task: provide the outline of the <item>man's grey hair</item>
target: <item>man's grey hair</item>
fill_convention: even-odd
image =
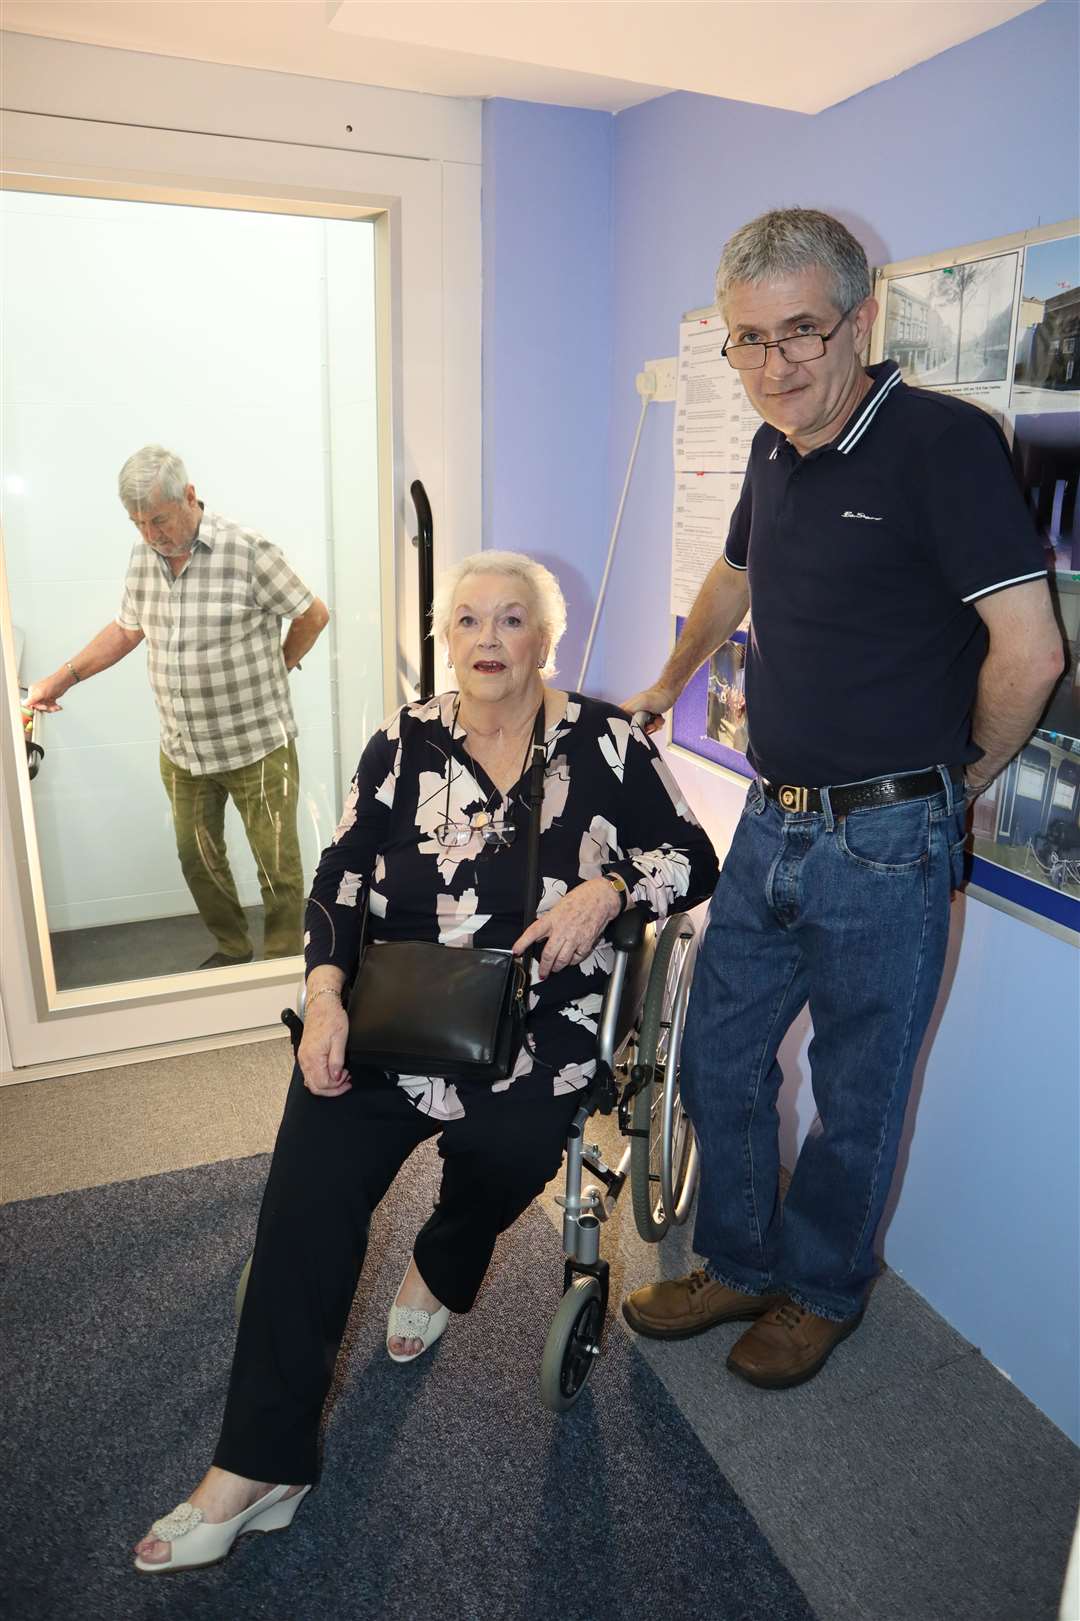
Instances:
[[[555,674],[555,652],[566,627],[566,605],[558,580],[550,570],[527,555],[508,551],[491,550],[474,553],[440,574],[434,590],[432,613],[432,630],[436,639],[448,640],[452,610],[462,582],[469,576],[479,574],[497,574],[521,581],[535,606],[540,627],[548,639],[547,658],[540,672],[545,678]]]
[[[828,272],[831,280],[831,296],[838,312],[845,312],[864,301],[872,292],[865,249],[840,221],[821,211],[799,207],[768,211],[742,227],[730,239],[723,250],[716,277],[716,303],[723,308],[729,291],[735,284],[764,282],[819,266]]]
[[[178,456],[159,445],[147,445],[129,457],[120,471],[118,483],[120,499],[129,513],[143,509],[152,503],[154,496],[166,502],[178,502],[182,500],[190,481],[184,464]]]

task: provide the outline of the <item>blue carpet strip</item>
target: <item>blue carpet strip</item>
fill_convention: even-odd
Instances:
[[[476,1308],[415,1366],[394,1366],[383,1353],[385,1313],[434,1189],[435,1157],[427,1148],[417,1155],[379,1211],[326,1422],[324,1478],[285,1535],[243,1537],[225,1564],[183,1576],[146,1578],[131,1570],[130,1544],[189,1491],[206,1467],[215,1438],[231,1351],[233,1288],[251,1242],[267,1159],[241,1160],[10,1205],[0,1215],[7,1265],[2,1294],[6,1407],[1,1531],[4,1610],[15,1621],[124,1621],[157,1616],[213,1621],[382,1621],[382,1617],[498,1621],[656,1621],[815,1621],[803,1595],[627,1335],[610,1326],[600,1364],[577,1407],[560,1419],[540,1406],[537,1377],[543,1342],[561,1290],[561,1257],[551,1223],[535,1208],[503,1239]]]

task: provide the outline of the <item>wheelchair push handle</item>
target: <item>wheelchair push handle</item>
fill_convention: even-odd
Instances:
[[[411,484],[410,493],[416,514],[417,532],[415,539],[418,556],[418,586],[420,625],[420,671],[419,694],[420,702],[427,702],[434,694],[434,641],[431,628],[431,617],[434,589],[433,518],[429,499],[422,481],[418,479]]]
[[[662,728],[664,721],[664,716],[662,712],[658,712],[647,709],[639,709],[632,714],[632,722],[648,735],[651,735]]]

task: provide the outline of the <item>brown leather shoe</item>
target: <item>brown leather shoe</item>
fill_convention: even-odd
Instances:
[[[783,1298],[736,1341],[727,1359],[727,1368],[753,1385],[767,1389],[782,1389],[794,1387],[811,1379],[821,1370],[835,1347],[859,1326],[863,1312],[838,1322],[816,1315],[787,1298]]]
[[[643,1337],[675,1340],[693,1337],[725,1322],[753,1320],[784,1299],[777,1295],[756,1295],[736,1290],[710,1279],[704,1270],[696,1269],[687,1276],[648,1285],[634,1291],[623,1300],[622,1313],[629,1325]]]

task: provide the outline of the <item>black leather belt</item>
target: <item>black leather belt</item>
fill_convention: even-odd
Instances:
[[[855,810],[876,808],[931,796],[943,790],[942,774],[935,769],[901,776],[840,785],[828,789],[829,801],[833,817],[840,818]],[[760,778],[764,794],[786,812],[801,814],[822,812],[821,790],[816,788],[776,783]],[[963,771],[951,771],[950,776],[955,788],[963,789]]]

